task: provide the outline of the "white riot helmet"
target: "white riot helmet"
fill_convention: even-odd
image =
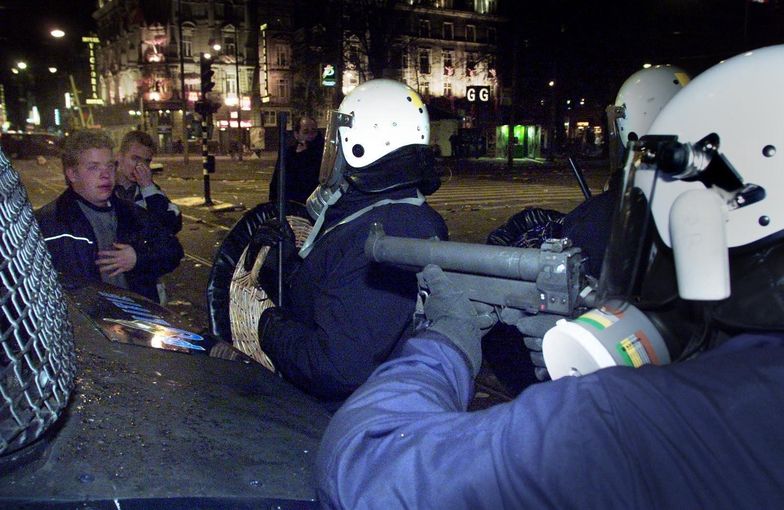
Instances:
[[[637,366],[685,358],[728,335],[746,331],[784,331],[784,134],[781,120],[784,116],[784,44],[744,53],[708,69],[669,101],[640,142],[631,142],[624,172],[623,193],[613,226],[601,276],[598,301],[600,306],[574,321],[559,321],[559,326],[547,332],[543,343],[544,359],[553,377],[615,365]]]
[[[647,135],[636,145],[627,162],[627,191],[623,199],[629,204],[634,196],[646,207],[640,212],[651,219],[655,234],[665,250],[671,249],[679,296],[686,300],[717,301],[742,297],[748,304],[754,298],[743,294],[770,295],[762,287],[751,293],[744,292],[745,285],[752,279],[749,267],[741,275],[737,269],[746,255],[752,254],[761,271],[773,270],[775,264],[766,264],[759,254],[784,236],[784,130],[781,125],[784,107],[780,92],[784,89],[784,44],[748,52],[718,64],[703,73],[672,99],[659,115]],[[747,311],[744,318],[757,325],[777,329],[784,326],[780,313],[757,317],[753,311]],[[637,220],[633,208],[621,206],[629,230]],[[610,275],[623,265],[620,260],[607,264]],[[778,261],[778,271],[784,272],[784,266]],[[784,306],[784,299],[779,298],[773,300]],[[776,282],[768,276],[763,281]]]
[[[326,208],[335,203],[351,186],[362,193],[379,193],[405,187],[416,187],[425,195],[433,193],[440,184],[436,171],[432,152],[429,147],[430,128],[428,111],[419,94],[405,84],[387,79],[376,79],[361,84],[345,97],[338,110],[330,112],[320,173],[320,184],[307,200],[308,211],[320,227]],[[300,253],[305,257],[311,244],[309,237]],[[319,229],[315,228],[310,237],[315,238]]]
[[[620,88],[614,104],[615,110],[615,127],[622,146],[626,147],[630,138],[636,140],[648,133],[649,128],[659,113],[674,95],[690,82],[689,75],[681,68],[669,65],[656,65],[638,71],[631,75]]]
[[[418,94],[407,85],[389,79],[378,79],[361,84],[343,99],[338,112],[352,117],[352,126],[340,126],[339,131],[345,159],[348,165],[355,168],[364,168],[399,148],[409,145],[428,145],[430,133],[429,116],[426,107]]]
[[[391,167],[382,165],[385,157],[398,156],[402,153],[427,156],[429,152],[430,125],[427,109],[419,95],[405,84],[387,79],[376,79],[361,84],[345,97],[337,111],[331,112],[327,131],[325,151],[321,169],[320,180],[322,185],[332,186],[342,178],[365,192],[378,192],[427,179],[430,175],[422,175],[421,161],[412,167],[406,168],[402,165]],[[432,167],[432,157],[427,163]],[[433,169],[424,169],[425,174]]]

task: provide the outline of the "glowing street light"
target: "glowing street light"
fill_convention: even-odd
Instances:
[[[221,44],[216,42],[211,45],[212,49],[217,52],[221,50],[222,48]]]
[[[65,32],[58,28],[56,28],[50,31],[50,35],[55,38],[61,38],[65,36]]]
[[[12,74],[16,74],[15,75],[19,74],[19,70],[16,68],[12,68],[11,70]]]
[[[554,87],[555,83],[555,81],[551,80],[550,82],[549,80],[548,86],[553,87]]]
[[[49,68],[48,66],[48,71],[53,74],[57,73],[58,70],[57,67],[51,66]]]
[[[203,54],[203,58],[208,60],[212,58],[211,54],[206,52],[204,53]]]
[[[16,65],[18,69],[23,70],[27,69],[28,66],[26,62],[20,61],[21,62],[17,62]]]
[[[648,68],[652,67],[652,64],[648,63],[644,63],[643,66],[644,69],[648,69]]]

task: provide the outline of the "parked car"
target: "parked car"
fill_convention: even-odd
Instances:
[[[30,159],[40,156],[60,156],[62,145],[62,138],[58,136],[46,133],[6,132],[0,135],[0,145],[6,155],[13,159]]]

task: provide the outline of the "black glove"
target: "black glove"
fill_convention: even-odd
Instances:
[[[437,332],[447,337],[459,349],[465,354],[470,366],[473,376],[477,375],[481,366],[481,338],[496,322],[495,314],[490,312],[493,308],[481,303],[475,304],[470,301],[461,290],[454,285],[440,267],[431,264],[425,267],[422,272],[417,275],[421,289],[430,292],[424,303],[423,310],[429,325],[427,329]]]
[[[276,219],[271,219],[259,227],[253,235],[248,246],[244,265],[246,272],[251,270],[262,247],[266,246],[270,246],[270,251],[265,259],[264,265],[270,264],[274,267],[277,267],[277,247],[279,242],[283,241],[284,247],[284,255],[287,259],[296,249],[295,236],[287,221],[283,225]]]
[[[286,319],[283,310],[279,307],[276,306],[267,308],[263,311],[259,319],[258,326],[258,335],[259,343],[264,349],[264,344],[265,338],[269,338],[276,335],[276,331],[278,331]]]
[[[542,382],[550,379],[544,360],[542,350],[542,343],[545,333],[554,326],[557,321],[563,317],[557,315],[541,313],[533,315],[529,315],[518,310],[507,308],[500,313],[501,321],[507,324],[515,326],[523,335],[524,339],[524,343],[529,352],[530,359],[534,366],[535,377]]]

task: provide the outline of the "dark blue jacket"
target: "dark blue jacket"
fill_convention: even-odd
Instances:
[[[113,197],[112,204],[116,211],[117,221],[116,242],[132,245],[138,258],[135,267],[125,274],[130,290],[158,303],[156,282],[159,277],[174,270],[178,265],[184,254],[183,248],[175,236],[155,220],[142,208],[130,202]],[[95,235],[88,220],[79,207],[77,194],[68,187],[58,198],[36,211],[35,215],[45,238],[54,266],[59,272],[101,281],[101,277],[96,263],[98,248]]]
[[[305,391],[327,401],[341,401],[364,382],[376,367],[389,357],[401,336],[410,326],[416,303],[417,285],[415,273],[370,262],[364,254],[364,246],[373,222],[380,222],[388,235],[421,238],[447,238],[448,230],[441,216],[427,205],[391,204],[375,208],[351,222],[340,225],[320,236],[292,279],[285,305],[286,318],[264,334],[262,347],[285,377]],[[353,190],[328,209],[323,232],[354,212],[382,199],[399,199],[416,196],[416,190],[412,188],[384,193],[364,194]]]
[[[534,385],[511,402],[477,412],[464,412],[473,392],[473,383],[464,357],[443,337],[432,332],[407,341],[395,358],[381,366],[332,418],[316,461],[321,505],[330,508],[381,508],[516,509],[529,508],[730,509],[784,508],[784,335],[743,334],[691,361],[659,367],[605,369],[590,375]]]
[[[119,198],[132,202],[148,211],[150,215],[175,235],[182,229],[182,217],[180,209],[166,196],[158,185],[154,183],[144,188],[133,182],[127,190],[118,184],[115,188],[114,194]]]

